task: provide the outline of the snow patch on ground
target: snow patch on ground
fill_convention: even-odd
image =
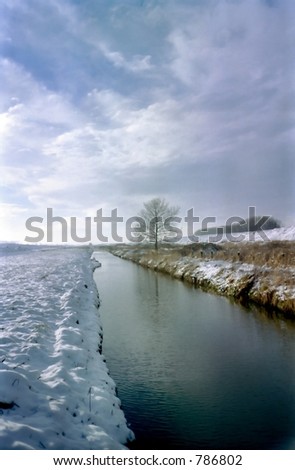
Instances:
[[[245,232],[229,234],[224,233],[223,235],[196,235],[197,238],[193,241],[188,239],[188,237],[183,237],[181,241],[183,244],[195,242],[197,241],[201,243],[209,242],[213,243],[230,242],[259,242],[266,241],[295,241],[295,226],[289,226],[276,229],[269,230],[261,232],[260,231],[254,232]]]
[[[292,241],[295,241],[295,226],[292,226],[288,227],[284,227],[277,229],[270,230],[266,232],[267,235],[270,240]]]
[[[109,375],[104,359],[100,352],[102,336],[102,327],[97,308],[99,301],[92,271],[99,263],[90,261],[90,253],[85,249],[30,249],[12,249],[2,246],[0,250],[0,274],[1,278],[0,295],[0,449],[120,449],[134,435],[128,428],[115,391],[115,384]]]

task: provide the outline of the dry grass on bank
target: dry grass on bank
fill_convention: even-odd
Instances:
[[[232,262],[238,262],[256,265],[257,266],[268,266],[274,268],[280,267],[285,268],[295,267],[295,242],[279,241],[272,241],[270,242],[242,243],[226,243],[217,245],[209,244],[202,247],[197,246],[201,244],[195,244],[190,247],[188,246],[181,249],[182,255],[185,255],[200,258],[204,257],[218,260],[224,260]]]
[[[126,250],[134,251],[134,255],[137,255],[143,251],[148,258],[156,260],[163,256],[171,261],[176,261],[181,257],[187,257],[195,259],[212,260],[222,260],[232,262],[237,262],[256,265],[260,267],[281,268],[295,268],[295,242],[281,241],[272,241],[268,242],[234,243],[212,244],[214,243],[198,243],[187,245],[167,245],[160,247],[158,251],[155,251],[152,246],[125,246]]]

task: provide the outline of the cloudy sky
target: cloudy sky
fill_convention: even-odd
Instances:
[[[0,240],[23,240],[26,234],[25,219],[34,216],[44,217],[49,206],[57,216],[83,218],[94,215],[100,207],[107,216],[114,207],[124,218],[137,214],[144,202],[158,195],[181,207],[181,216],[192,206],[199,217],[216,216],[219,224],[232,215],[247,216],[248,206],[257,206],[257,212],[273,215],[287,224],[295,224],[294,137],[295,1],[289,0],[0,0]]]

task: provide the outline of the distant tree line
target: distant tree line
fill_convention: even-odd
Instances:
[[[281,227],[281,222],[273,217],[269,216],[257,216],[244,219],[240,218],[240,220],[232,221],[232,223],[223,226],[215,227],[209,227],[204,230],[197,230],[196,235],[203,234],[214,235],[221,232],[224,233],[236,233],[249,232],[257,230],[257,226],[263,230],[270,230]]]

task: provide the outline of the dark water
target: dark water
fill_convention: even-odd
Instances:
[[[102,263],[95,275],[102,303],[100,308],[104,329],[103,351],[112,376],[117,383],[118,391],[126,417],[137,438],[131,448],[146,449],[272,449],[295,448],[295,323],[267,317],[263,312],[248,310],[231,303],[228,299],[203,292],[170,277],[152,272],[127,261],[120,260],[107,253],[99,253],[97,257]]]

